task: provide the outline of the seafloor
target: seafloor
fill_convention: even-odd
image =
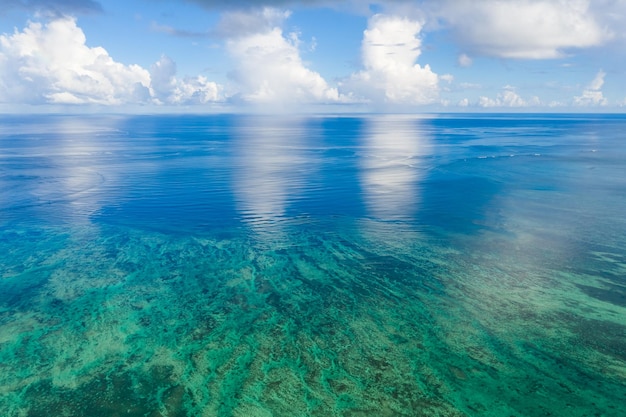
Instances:
[[[480,216],[464,216],[451,209],[439,224],[333,213],[262,218],[261,223],[215,226],[201,232],[181,232],[155,226],[168,220],[148,211],[144,223],[106,219],[96,211],[80,221],[45,222],[22,217],[17,206],[7,214],[0,227],[0,415],[11,417],[60,416],[446,416],[608,416],[625,416],[626,390],[626,249],[623,183],[613,177],[613,193],[572,186],[536,187],[537,182],[552,184],[550,174],[533,183],[526,175],[542,176],[538,155],[521,156],[512,167],[508,157],[471,160],[488,165],[496,181],[518,184],[494,196]],[[568,185],[589,174],[590,159],[570,166]],[[473,171],[456,162],[432,169],[449,176]],[[5,168],[5,191],[20,181]],[[54,200],[36,207],[39,212],[58,209]],[[437,210],[424,201],[423,210]],[[67,204],[82,204],[79,196]]]

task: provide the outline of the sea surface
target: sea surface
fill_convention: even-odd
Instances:
[[[222,417],[321,416],[516,416],[626,416],[626,115],[439,115],[277,116],[215,115],[139,116],[64,115],[0,116],[0,415],[4,417],[67,416],[217,416]]]

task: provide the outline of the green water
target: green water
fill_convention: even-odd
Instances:
[[[626,394],[624,290],[613,293],[607,279],[582,272],[556,269],[559,254],[532,247],[540,237],[482,236],[482,247],[470,249],[460,236],[457,248],[405,231],[393,232],[393,225],[365,222],[347,225],[338,221],[332,233],[301,229],[289,242],[275,242],[271,248],[234,235],[217,239],[170,236],[125,228],[85,227],[75,230],[2,230],[2,241],[21,242],[12,246],[8,265],[4,255],[4,283],[10,294],[1,311],[1,407],[11,416],[89,415],[94,416],[138,415],[161,416],[206,415],[260,416],[281,415],[391,415],[457,416],[464,415],[619,415]],[[610,275],[623,276],[626,269],[623,256],[598,248],[587,260]],[[11,294],[11,281],[19,281],[19,293]]]
[[[329,173],[329,179],[298,183],[295,189],[318,195],[310,200],[289,200],[295,174],[283,165],[278,174],[262,170],[264,181],[275,181],[264,206],[254,199],[268,190],[199,195],[208,180],[195,172],[180,180],[180,189],[193,189],[188,200],[179,192],[152,209],[142,202],[157,187],[173,187],[182,166],[204,166],[205,160],[186,159],[155,180],[135,164],[130,169],[103,151],[97,164],[95,154],[65,153],[72,172],[26,151],[12,159],[5,143],[2,189],[6,197],[0,233],[0,415],[14,417],[57,416],[556,416],[623,416],[626,402],[626,256],[623,180],[611,156],[543,148],[544,154],[484,159],[485,147],[471,152],[449,144],[451,159],[440,160],[432,156],[395,163],[385,151],[386,162],[345,164],[369,148],[350,144],[357,154],[333,156],[315,172]],[[354,167],[388,175],[354,181],[347,173]],[[213,163],[209,190],[224,182],[220,163]],[[379,188],[356,196],[349,191],[357,184],[375,184]],[[255,178],[254,164],[248,164],[231,178]],[[121,190],[139,187],[127,195],[107,188],[113,177]],[[144,175],[113,175],[111,169],[138,171]],[[243,207],[250,212],[228,218],[233,207]],[[300,160],[290,141],[289,161]],[[414,214],[407,209],[407,200],[419,205]],[[272,166],[290,163],[272,158]],[[348,145],[323,152],[343,152]],[[276,178],[289,177],[287,187]],[[228,153],[219,158],[242,158]],[[380,205],[383,194],[390,204]]]

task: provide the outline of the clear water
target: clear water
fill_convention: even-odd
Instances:
[[[475,115],[326,117],[213,116],[0,116],[0,416],[624,416],[626,398],[626,115]]]

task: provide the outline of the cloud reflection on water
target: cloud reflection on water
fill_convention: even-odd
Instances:
[[[107,145],[103,137],[112,133],[117,134],[115,126],[110,125],[105,128],[94,127],[93,122],[84,118],[61,118],[55,128],[59,135],[57,144],[58,158],[55,163],[59,165],[60,177],[52,186],[58,188],[59,198],[62,202],[62,210],[67,211],[66,216],[71,216],[76,221],[80,219],[87,220],[89,215],[100,209],[102,202],[100,186],[106,181],[110,187],[115,181],[115,173],[106,168],[111,164],[103,164],[102,159],[107,151]],[[109,123],[115,122],[112,118]]]
[[[307,135],[303,119],[267,117],[247,117],[242,119],[240,124],[234,128],[233,137],[234,141],[233,190],[236,207],[245,222],[257,233],[268,237],[270,233],[276,236],[282,233],[284,223],[287,219],[289,206],[304,194],[308,186],[308,173],[311,169],[311,162],[306,153],[306,145]]]
[[[51,212],[56,219],[78,221],[88,221],[88,216],[98,210],[102,204],[101,186],[106,181],[115,182],[115,173],[110,170],[110,164],[102,162],[110,148],[104,137],[118,135],[115,118],[100,119],[59,116],[45,119],[41,124],[22,124],[20,120],[15,122],[21,129],[17,136],[9,137],[12,143],[5,144],[5,159],[11,166],[13,174],[7,177],[6,186],[2,189],[3,198],[7,203],[4,207],[9,209],[32,210],[44,217],[50,217]]]
[[[360,179],[366,208],[368,215],[380,220],[411,220],[418,209],[420,198],[420,192],[419,183],[423,176],[424,170],[421,159],[431,151],[430,140],[419,126],[420,121],[410,116],[377,116],[369,119],[367,132],[363,139],[363,147],[360,162]]]

